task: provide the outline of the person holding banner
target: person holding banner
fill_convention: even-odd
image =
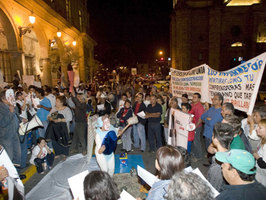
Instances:
[[[205,136],[205,141],[206,149],[208,148],[212,141],[212,137],[213,129],[214,125],[218,122],[221,122],[223,119],[221,113],[221,109],[223,102],[223,96],[219,93],[218,93],[213,97],[212,102],[212,107],[203,114],[198,122],[199,123],[201,123],[203,120],[204,124],[205,122],[203,135]]]
[[[202,150],[201,138],[202,128],[202,123],[200,119],[202,115],[204,112],[204,108],[202,104],[201,103],[201,95],[198,93],[194,93],[192,97],[192,101],[191,105],[192,107],[190,113],[194,115],[195,125],[196,123],[195,135],[194,140],[191,147],[191,151],[193,155],[194,155],[196,160],[193,161],[196,161],[202,158],[203,155]]]

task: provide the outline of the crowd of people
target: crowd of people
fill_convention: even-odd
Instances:
[[[35,165],[39,174],[52,168],[54,158],[59,157],[64,160],[70,154],[81,153],[86,156],[87,146],[86,140],[87,134],[87,119],[94,115],[98,115],[95,141],[96,145],[95,152],[97,161],[102,171],[91,173],[85,178],[84,189],[86,199],[119,199],[117,189],[111,178],[114,172],[114,153],[103,154],[106,149],[102,142],[107,133],[112,130],[117,133],[116,127],[120,128],[117,134],[122,143],[122,150],[128,153],[134,151],[156,153],[155,167],[157,170],[160,181],[155,183],[150,189],[147,199],[214,199],[213,194],[208,186],[196,174],[184,172],[184,168],[190,165],[186,161],[186,157],[190,157],[191,162],[197,162],[207,156],[209,160],[207,178],[210,183],[220,194],[216,199],[264,199],[266,194],[266,110],[264,106],[255,106],[252,116],[236,115],[234,107],[231,103],[224,103],[223,96],[219,93],[215,94],[211,104],[201,102],[201,94],[195,92],[190,100],[186,93],[180,98],[173,97],[168,86],[158,88],[151,84],[144,86],[140,83],[117,84],[110,86],[98,86],[82,83],[76,88],[64,88],[60,85],[53,88],[45,85],[41,87],[21,85],[14,85],[12,88],[15,94],[16,104],[11,104],[6,98],[6,92],[9,88],[3,88],[0,93],[0,145],[4,147],[13,163],[19,171],[27,166],[27,154],[31,154],[30,163]],[[170,135],[168,134],[170,114],[170,109],[177,109],[193,115],[193,122],[196,127],[194,131],[190,131],[188,137],[187,150],[167,145]],[[43,125],[23,135],[18,134],[19,125],[32,120],[36,114]],[[128,120],[134,116],[138,117],[138,122],[122,132],[120,131],[128,125]],[[7,175],[6,171],[0,169],[0,178],[4,179]],[[144,117],[137,114],[142,112],[146,113]],[[205,146],[201,145],[203,137]],[[107,191],[102,192],[105,186]]]

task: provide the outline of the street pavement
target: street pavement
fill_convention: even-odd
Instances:
[[[146,152],[142,152],[138,149],[134,149],[133,147],[133,151],[128,154],[135,154],[142,155],[142,158],[144,163],[145,169],[154,174],[156,173],[156,170],[154,165],[155,161],[156,153],[152,153],[147,151]],[[38,174],[37,172],[32,175],[28,181],[24,184],[25,188],[25,194],[26,194],[35,186],[36,186],[49,171],[46,171],[45,174]],[[206,178],[208,167],[204,166],[203,164],[209,163],[208,162],[207,158],[203,158],[202,160],[195,162],[192,161],[194,159],[191,159],[191,163],[192,168],[199,168],[200,170]],[[122,145],[121,144],[117,146],[116,154],[122,153],[121,149],[122,147]],[[61,158],[56,158],[54,164],[54,166],[63,161]],[[147,148],[148,150],[148,146],[147,144]]]

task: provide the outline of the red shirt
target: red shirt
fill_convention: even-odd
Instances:
[[[134,111],[134,113],[136,116],[138,112],[141,104],[139,103],[137,103]]]
[[[192,108],[190,112],[190,113],[194,115],[194,119],[196,125],[201,116],[204,112],[204,108],[202,104],[200,103],[202,102],[199,102],[195,104],[191,104]],[[199,127],[203,124],[199,124],[198,128]]]

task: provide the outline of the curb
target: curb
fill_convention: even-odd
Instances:
[[[26,172],[22,173],[26,175],[26,178],[22,180],[22,183],[25,184],[37,171],[36,167],[34,166],[36,165],[33,165],[29,166],[27,170],[24,171]]]

